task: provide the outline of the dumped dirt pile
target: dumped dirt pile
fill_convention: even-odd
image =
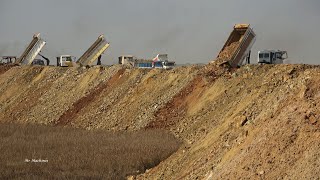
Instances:
[[[95,88],[100,83],[105,81],[117,71],[121,67],[115,66],[110,68],[106,71],[98,67],[89,69],[62,68],[46,67],[35,66],[33,67],[19,67],[11,68],[8,72],[3,75],[1,80],[9,80],[2,84],[0,91],[2,94],[0,98],[1,102],[1,111],[0,118],[6,121],[31,122],[35,122],[47,124],[51,124],[54,122],[77,101]]]
[[[167,71],[156,69],[149,70],[137,69],[126,69],[120,66],[103,67],[96,67],[88,69],[77,68],[37,67],[14,67],[0,75],[0,117],[1,121],[30,122],[54,125],[62,125],[80,127],[90,129],[103,129],[116,131],[125,130],[152,129],[168,129],[186,144],[166,160],[137,178],[144,179],[190,179],[203,178],[207,179],[258,178],[273,179],[277,178],[298,179],[302,178],[313,179],[320,176],[320,162],[319,158],[320,138],[319,106],[320,94],[320,67],[304,65],[249,65],[236,69],[212,64],[204,67],[193,66],[187,67],[181,67]]]
[[[120,66],[102,67],[94,67],[89,69],[75,68],[41,67],[39,66],[29,67],[14,67],[1,76],[0,99],[0,117],[3,121],[34,122],[43,124],[64,125],[73,125],[88,128],[125,129],[139,129],[144,127],[153,116],[154,112],[161,106],[165,104],[176,94],[190,81],[191,81],[198,71],[199,67],[184,67],[169,71],[155,69],[151,70],[131,69],[126,69]]]
[[[181,96],[178,102],[185,102],[184,114],[175,119],[175,123],[169,129],[187,142],[186,146],[158,166],[139,178],[152,179],[156,178],[191,179],[201,178],[208,179],[259,178],[274,179],[278,178],[299,179],[313,179],[319,176],[320,164],[318,148],[320,147],[320,125],[319,118],[320,110],[319,106],[320,70],[319,66],[293,65],[262,66],[256,65],[242,67],[233,73],[231,78],[223,76],[211,82],[203,78],[201,83],[196,83],[197,88],[193,87],[194,91],[186,96]],[[180,106],[177,106],[170,111],[180,111]]]

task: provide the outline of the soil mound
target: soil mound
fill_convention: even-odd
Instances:
[[[258,178],[273,179],[279,178],[292,179],[316,179],[320,177],[320,163],[319,158],[320,138],[320,90],[320,67],[309,65],[248,65],[235,69],[223,64],[217,64],[218,60],[204,67],[196,66],[179,67],[171,70],[151,69],[128,69],[118,65],[108,67],[78,68],[70,68],[23,66],[12,67],[0,74],[0,120],[6,122],[30,123],[76,127],[88,129],[101,129],[109,131],[132,131],[144,129],[164,129],[168,130],[184,142],[184,146],[164,161],[144,174],[137,176],[138,179],[194,179],[198,178],[209,179]],[[221,59],[229,58],[227,52]]]

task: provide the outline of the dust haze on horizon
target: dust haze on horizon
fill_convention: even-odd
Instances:
[[[108,64],[116,63],[118,55],[131,54],[141,58],[151,58],[160,53],[168,53],[170,60],[175,60],[178,64],[191,63],[206,63],[215,58],[222,47],[232,29],[233,25],[237,23],[250,23],[257,35],[257,40],[252,50],[252,62],[256,62],[258,50],[271,49],[287,50],[289,57],[288,62],[293,63],[319,64],[317,53],[320,46],[320,37],[317,32],[320,27],[320,0],[284,0],[280,1],[272,0],[267,1],[247,0],[231,0],[227,1],[209,0],[117,0],[90,0],[57,0],[53,1],[47,0],[0,0],[0,56],[7,55],[14,55],[19,56],[31,40],[34,33],[40,32],[42,37],[47,43],[42,51],[51,61],[52,65],[55,61],[55,57],[62,54],[70,54],[79,57],[96,39],[100,34],[104,34],[110,43],[110,47],[102,57],[103,63]]]

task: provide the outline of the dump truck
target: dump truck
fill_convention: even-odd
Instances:
[[[173,61],[169,61],[168,58],[168,54],[158,54],[156,57],[151,60],[145,59],[138,59],[134,56],[130,55],[124,55],[119,57],[118,59],[119,59],[118,63],[121,64],[125,65],[129,65],[133,67],[142,68],[146,68],[150,69],[154,68],[163,69],[171,69],[175,67],[175,62]]]
[[[57,57],[57,66],[65,67],[80,66],[89,66],[93,64],[94,62],[98,60],[98,64],[101,64],[101,56],[104,52],[110,45],[106,40],[104,36],[105,35],[100,35],[96,41],[92,44],[78,60],[74,60],[77,59],[73,56],[69,55],[62,55]]]
[[[157,54],[155,58],[153,58],[153,62],[152,63],[154,68],[166,69],[170,69],[174,68],[175,64],[175,62],[171,61],[168,60],[168,54]]]
[[[244,61],[245,60],[250,61],[250,55],[251,49],[256,39],[256,35],[253,30],[250,26],[250,24],[236,24],[233,28],[233,29],[223,47],[219,53],[217,57],[217,61],[223,59],[223,63],[227,63],[232,67],[237,67],[242,65]]]
[[[15,63],[18,64],[25,64],[30,65],[44,46],[45,46],[46,42],[40,38],[40,33],[38,33],[34,35],[32,41],[30,43],[19,58],[17,59]]]
[[[2,56],[0,62],[0,64],[14,64],[16,62],[17,58],[16,56]]]
[[[106,40],[104,36],[105,35],[100,35],[98,38],[89,48],[76,62],[78,64],[82,66],[92,65],[95,61],[99,59],[104,52],[110,45]]]
[[[283,61],[288,58],[287,51],[275,50],[264,50],[262,51],[258,51],[258,63],[263,64],[283,64]]]

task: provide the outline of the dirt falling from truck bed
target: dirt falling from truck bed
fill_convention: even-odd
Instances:
[[[234,54],[236,49],[239,47],[240,43],[241,42],[234,42],[229,45],[230,46],[225,47],[225,49],[220,53],[219,54],[217,59],[226,60],[230,60]]]
[[[223,51],[221,51],[216,59],[210,62],[210,64],[217,64],[217,65],[225,63],[232,58],[232,57],[239,46],[240,44],[240,42],[234,42],[229,45],[230,46],[225,47]]]

